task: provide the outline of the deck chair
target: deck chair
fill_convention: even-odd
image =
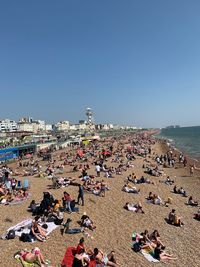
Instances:
[[[20,180],[19,182],[18,180],[16,188],[18,189],[22,188],[22,184]]]
[[[5,182],[6,188],[9,190],[11,190],[11,185],[10,181],[6,181],[8,182]]]
[[[23,183],[23,187],[24,189],[28,189],[29,187],[29,180],[27,179],[25,179]]]

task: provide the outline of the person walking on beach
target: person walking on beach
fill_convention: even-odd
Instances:
[[[79,201],[80,203],[80,198],[82,202],[82,206],[84,206],[84,189],[82,185],[80,183],[79,186],[79,190],[78,195],[77,204],[80,205]]]
[[[100,177],[100,172],[101,168],[99,164],[98,163],[95,167],[97,175],[97,177]]]
[[[194,166],[192,166],[194,165],[190,166],[190,175],[193,176],[194,174]]]
[[[184,169],[187,165],[187,158],[185,156],[183,161]]]

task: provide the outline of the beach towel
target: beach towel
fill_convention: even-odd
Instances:
[[[29,263],[23,260],[24,261],[21,261],[20,256],[20,252],[18,252],[18,253],[14,255],[14,257],[19,263],[23,264],[23,266],[31,267],[38,266],[38,264],[36,263]],[[45,262],[45,266],[51,267],[51,264],[49,260],[46,260]],[[31,251],[26,251],[29,252]]]
[[[24,264],[22,265],[29,267],[27,266],[32,267],[36,266],[35,265],[34,263],[29,263],[23,260],[24,261],[21,261],[20,256],[20,255],[18,252],[14,257],[19,263]]]
[[[7,202],[7,200],[6,199],[2,199],[0,203],[0,204],[7,205],[17,205],[23,203],[28,199],[29,199],[31,195],[32,194],[28,193],[27,197],[21,198],[22,199],[17,198],[12,200],[11,202]]]
[[[63,259],[61,263],[61,266],[64,267],[72,267],[75,254],[76,254],[76,248],[74,247],[68,247],[65,254]],[[89,267],[96,267],[96,262],[95,260],[91,260],[89,263]]]
[[[10,230],[14,230],[15,231],[15,235],[19,237],[21,237],[21,236],[23,233],[28,234],[30,233],[30,231],[32,223],[33,220],[31,219],[27,219],[23,221],[14,226],[9,228],[7,231],[6,236],[7,234]],[[55,225],[54,222],[46,222],[45,224],[48,226],[46,230],[46,234],[47,236],[54,230],[59,226],[57,225]],[[32,242],[34,242],[37,240],[32,239]],[[4,234],[2,237],[2,239],[4,235],[5,236]]]
[[[65,254],[61,264],[61,266],[66,267],[71,267],[73,263],[74,256],[76,253],[76,248],[74,247],[68,247]]]
[[[156,259],[150,254],[151,253],[147,250],[143,249],[140,251],[143,256],[150,262],[158,263],[160,261]]]
[[[137,247],[134,247],[135,243],[137,246],[137,243],[142,236],[136,232],[133,232],[132,237],[132,239],[134,242],[132,246],[132,249],[136,252],[140,252],[149,262],[153,262],[155,263],[159,262],[158,260],[153,257],[151,253],[152,251],[149,249],[140,249],[142,248],[135,246]]]

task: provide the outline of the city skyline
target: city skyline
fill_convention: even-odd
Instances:
[[[200,19],[199,14],[200,2],[196,0],[191,3],[185,0],[163,1],[109,1],[60,1],[58,5],[55,1],[32,2],[23,1],[11,1],[2,3],[0,11],[0,32],[1,36],[0,49],[0,67],[1,119],[6,118],[17,120],[21,117],[26,116],[43,119],[49,123],[65,120],[75,123],[85,118],[85,110],[89,105],[94,111],[95,123],[109,123],[150,128],[159,128],[171,125],[191,126],[200,124],[198,116],[200,112],[199,100],[200,96]]]

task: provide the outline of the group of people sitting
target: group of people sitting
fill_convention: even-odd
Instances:
[[[19,202],[24,200],[28,198],[29,195],[28,188],[22,187],[21,182],[20,180],[19,184],[17,180],[13,178],[14,179],[12,179],[0,184],[0,203],[3,204],[9,204],[13,202]]]
[[[172,199],[170,198],[168,198],[168,200],[163,202],[160,196],[156,194],[154,194],[151,192],[149,192],[149,194],[147,198],[146,199],[148,203],[151,203],[156,205],[167,206],[169,204],[171,204]]]
[[[136,184],[145,184],[143,183],[152,184],[156,184],[152,181],[151,181],[143,176],[141,178],[137,178],[134,174],[133,172],[132,174],[130,174],[127,178],[128,181],[133,183]]]
[[[85,191],[85,192],[92,193],[95,195],[101,196],[105,197],[105,192],[110,189],[107,184],[106,184],[104,180],[98,181],[96,181],[95,182],[94,177],[90,177],[90,178],[85,181],[84,180],[83,187]]]
[[[73,248],[72,252],[73,254],[73,258],[72,267],[79,267],[98,266],[108,266],[115,267],[119,266],[116,259],[115,252],[116,251],[111,251],[111,252],[107,254],[101,251],[100,249],[96,248],[93,249],[85,247],[84,238],[81,238],[77,247]],[[67,267],[66,258],[66,254],[61,264],[62,267]],[[90,265],[91,262],[95,263],[93,264],[95,265]]]
[[[184,187],[180,187],[179,190],[176,185],[175,185],[173,189],[173,192],[176,194],[181,194],[182,196],[187,197],[187,193],[186,192],[183,188]]]
[[[144,166],[142,167],[146,168],[145,173],[150,174],[148,175],[159,177],[163,175],[163,171],[158,168],[156,165],[156,167]]]
[[[140,252],[138,251],[147,249],[153,258],[154,258],[160,261],[175,260],[177,259],[172,255],[169,254],[165,252],[166,247],[165,246],[161,240],[159,232],[156,230],[154,230],[150,235],[148,231],[149,230],[146,230],[140,234],[135,233],[134,232],[132,237],[133,243],[133,247],[132,247],[135,252]]]
[[[53,178],[52,176],[52,186],[54,189],[62,187],[66,187],[70,185],[71,184],[73,184],[73,181],[76,180],[71,178],[71,177],[66,178],[68,177],[58,177],[54,176]]]

